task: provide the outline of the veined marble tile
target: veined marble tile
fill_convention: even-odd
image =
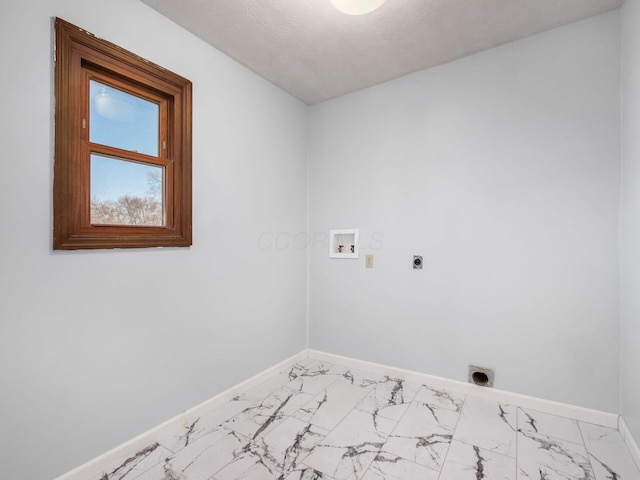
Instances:
[[[397,422],[377,415],[375,413],[371,413],[356,409],[353,409],[340,423],[338,427],[342,429],[362,430],[377,434],[384,439],[388,437],[396,426]]]
[[[458,414],[452,411],[413,402],[383,446],[383,451],[406,459],[423,466],[439,471],[443,465],[454,431],[451,425],[455,425],[455,418]]]
[[[225,427],[219,427],[218,429],[202,437],[156,466],[135,479],[138,480],[164,480],[168,479],[209,480],[216,472],[235,459],[249,443],[248,439]]]
[[[336,376],[339,381],[348,383],[349,384],[364,387],[368,387],[380,381],[384,376],[373,372],[350,368],[343,365],[326,363],[321,361],[320,366],[324,371],[325,369],[327,375]]]
[[[288,474],[283,480],[335,480],[327,475],[312,468],[303,466],[301,468],[293,471]]]
[[[300,467],[300,460],[308,455],[316,444],[324,438],[328,432],[310,424],[306,424],[294,418],[290,417],[258,440],[246,445],[241,453],[226,466],[216,473],[214,477],[216,480],[281,479]]]
[[[415,397],[415,401],[417,401],[442,408],[455,411],[460,412],[464,403],[465,395],[446,391],[441,389],[434,388],[427,385],[422,385]]]
[[[309,367],[307,366],[323,363],[319,360],[311,357],[307,357],[298,361],[297,364],[303,367]]]
[[[398,421],[407,409],[421,386],[417,383],[388,377],[384,377],[374,384],[371,391],[357,406],[358,409],[383,417]]]
[[[340,378],[347,370],[345,367],[339,368],[333,365],[323,363],[319,361],[315,361],[305,364],[299,363],[293,366],[286,374],[289,380],[287,386],[292,389],[315,395],[323,391]]]
[[[518,434],[518,449],[517,480],[528,480],[595,480],[594,474],[584,446],[574,443],[521,430]]]
[[[332,374],[338,375],[342,375],[348,371],[350,370],[350,368],[344,365],[330,363],[330,362],[319,361],[319,363],[324,369],[328,369],[328,371]]]
[[[273,428],[287,416],[291,415],[304,405],[309,403],[314,397],[310,394],[292,390],[286,387],[284,387],[276,391],[260,402],[249,407],[223,424],[228,427],[254,440],[266,433]]]
[[[518,408],[518,429],[532,433],[540,434],[559,439],[569,441],[575,443],[582,444],[583,442],[580,430],[579,430],[577,421],[567,418],[535,411],[528,409]]]
[[[256,442],[263,453],[263,461],[275,462],[283,472],[289,472],[296,469],[301,464],[301,460],[311,452],[314,446],[325,438],[330,432],[314,425],[306,423],[292,417],[289,417],[284,421]]]
[[[271,463],[262,461],[261,456],[251,451],[246,451],[237,456],[236,458],[215,474],[208,480],[275,480],[282,477],[283,473]],[[187,477],[183,480],[191,480],[191,477]],[[181,476],[176,478],[182,480]],[[168,479],[173,480],[173,476]],[[248,450],[251,447],[247,446]]]
[[[480,479],[497,480],[516,480],[516,462],[515,458],[499,454],[460,442],[454,440],[452,442],[439,478],[439,480],[476,480]]]
[[[364,388],[371,387],[381,382],[384,378],[382,375],[370,372],[363,371],[355,369],[350,369],[340,375],[338,381],[352,385],[359,386]]]
[[[157,443],[145,448],[126,460],[121,464],[94,478],[101,480],[131,480],[162,462],[173,453]]]
[[[386,452],[382,452],[377,455],[362,479],[363,480],[438,480],[438,473],[436,471],[409,461],[401,457]]]
[[[368,393],[368,389],[341,382],[336,382],[320,393],[307,404],[302,407],[294,416],[302,421],[316,425],[327,430],[332,430],[357,404]]]
[[[596,480],[636,480],[640,479],[640,473],[621,435],[618,430],[586,423],[579,421],[579,425],[582,432],[585,444],[594,472]]]
[[[177,452],[191,443],[216,429],[225,422],[254,404],[248,400],[236,397],[185,426],[178,429],[173,433],[162,439],[159,443],[173,452]]]
[[[467,395],[453,439],[501,454],[516,457],[516,407]]]
[[[316,470],[329,472],[330,477],[339,480],[357,480],[361,478],[366,470],[377,455],[382,444],[374,441],[364,441],[359,443],[355,442],[332,444],[322,443],[316,447],[312,453],[305,459],[304,464]],[[373,436],[369,432],[366,436]]]
[[[431,423],[429,424],[444,426],[453,429],[456,427],[460,414],[456,412],[435,406],[420,402],[414,401],[411,404],[405,416],[409,415],[413,417],[417,423]]]
[[[337,426],[324,440],[319,443],[303,461],[304,465],[325,473],[336,480],[356,480],[361,478],[371,463],[379,453],[385,438],[384,434],[372,431],[366,418],[371,416],[364,412],[354,411]]]
[[[298,377],[299,376],[314,376],[317,374],[330,374],[331,370],[335,365],[315,359],[307,358],[298,362],[286,371],[289,373],[290,380]]]

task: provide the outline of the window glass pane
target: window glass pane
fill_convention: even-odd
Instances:
[[[154,156],[158,156],[159,134],[159,105],[95,81],[90,80],[90,141],[92,142]]]
[[[91,207],[91,224],[164,226],[164,168],[93,154],[91,158],[90,181]]]

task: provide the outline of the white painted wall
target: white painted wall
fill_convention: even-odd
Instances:
[[[141,3],[124,0],[31,0],[0,3],[0,136],[3,154],[3,172],[0,176],[0,202],[3,206],[0,233],[0,467],[2,479],[51,479],[305,348],[306,250],[269,248],[258,243],[263,232],[306,231],[307,107],[191,35]],[[52,20],[56,15],[193,80],[194,90],[193,143],[194,243],[193,248],[61,253],[51,251],[53,143]]]
[[[312,107],[310,121],[310,230],[318,240],[310,248],[310,344],[312,348],[465,381],[469,363],[494,368],[497,388],[614,412],[618,409],[618,257],[619,139],[619,15],[616,11],[519,41]],[[328,229],[361,228],[361,256],[359,260],[329,259],[325,240]],[[424,270],[411,269],[412,254],[424,255]],[[364,254],[374,253],[374,269],[366,270]]]
[[[640,29],[640,0],[626,0],[622,11],[621,120],[622,166],[623,174],[621,204],[621,296],[620,329],[621,356],[620,360],[621,394],[621,412],[627,424],[632,431],[636,440],[640,442],[640,350],[638,343],[640,336]]]

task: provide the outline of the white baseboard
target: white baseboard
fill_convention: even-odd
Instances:
[[[577,420],[612,428],[618,428],[618,414],[611,413],[544,399],[492,388],[482,387],[473,384],[389,366],[309,349],[308,356],[315,359],[394,377],[426,384],[433,387],[445,389],[456,392],[519,406],[546,413],[572,418]]]
[[[303,350],[299,353],[224,391],[219,394],[124,443],[72,470],[54,479],[55,480],[87,480],[102,474],[107,470],[123,462],[143,449],[163,438],[182,426],[187,425],[224,403],[247,391],[299,361],[307,357],[307,352]]]
[[[640,470],[640,447],[633,437],[630,430],[622,417],[620,417],[619,430],[632,457],[636,464]]]

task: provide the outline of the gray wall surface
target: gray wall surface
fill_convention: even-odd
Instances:
[[[306,343],[306,251],[265,249],[258,242],[265,231],[306,231],[307,171],[307,107],[139,2],[123,0],[34,0],[0,3],[0,56],[2,63],[0,130],[5,160],[0,186],[4,228],[0,229],[0,459],[2,478],[43,480],[59,475],[304,349]],[[193,81],[193,247],[189,249],[164,249],[53,253],[51,249],[53,134],[52,18],[58,16]]]
[[[618,213],[620,173],[619,144],[619,12],[613,12],[534,36],[311,107],[310,134],[310,231],[318,235],[331,229],[360,228],[360,259],[329,259],[324,245],[312,246],[310,253],[310,347],[465,381],[469,364],[494,368],[497,388],[614,412],[618,405]],[[413,254],[424,256],[424,270],[411,269]],[[366,253],[374,254],[374,269],[364,269]]]
[[[640,338],[640,241],[640,29],[640,2],[636,0],[626,0],[622,10],[622,86],[621,91],[622,121],[622,168],[623,172],[621,206],[621,289],[620,336],[621,352],[620,367],[621,389],[621,413],[633,434],[636,442],[640,442],[640,349],[638,345]]]

